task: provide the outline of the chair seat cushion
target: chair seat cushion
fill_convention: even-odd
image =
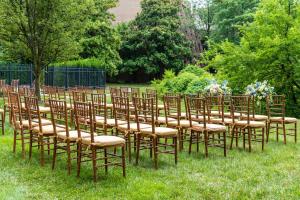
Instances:
[[[51,112],[50,107],[39,106],[40,113],[50,113]]]
[[[286,123],[293,123],[297,122],[297,119],[295,118],[290,117],[285,117],[284,120],[285,124]],[[283,118],[281,117],[271,117],[270,120],[271,122],[275,122],[280,123],[283,121]]]
[[[262,128],[266,127],[266,124],[264,122],[256,121],[249,121],[249,126],[255,128]],[[243,120],[235,122],[235,125],[238,126],[247,126],[247,121]]]
[[[47,126],[42,126],[42,132],[40,132],[39,127],[39,126],[33,128],[33,132],[38,133],[42,135],[52,135],[54,134],[54,130],[53,125],[45,125]],[[61,125],[57,126],[56,129],[57,133],[60,132],[65,132],[65,128],[66,130],[65,126]]]
[[[0,113],[4,113],[4,110],[0,108]]]
[[[164,105],[157,105],[157,108],[160,109],[164,109]]]
[[[253,115],[251,115],[249,116],[250,120],[259,121],[264,121],[268,120],[268,116],[266,115],[254,115],[254,118]],[[247,116],[246,115],[242,115],[241,119],[242,117],[242,119],[246,119]]]
[[[226,130],[226,126],[221,125],[217,124],[206,124],[206,129],[207,131],[212,132],[225,132]],[[199,124],[192,126],[192,130],[197,131],[202,131],[206,130],[204,129],[204,124]]]
[[[224,112],[224,117],[229,117],[227,118],[231,117],[231,112]],[[235,112],[234,113],[235,118],[236,117],[240,117],[241,113]]]
[[[185,128],[190,127],[190,121],[188,120],[181,120],[179,121],[180,127],[184,127]],[[176,120],[177,121],[172,121],[168,122],[168,125],[175,126],[179,125],[178,124],[178,121]],[[196,122],[192,121],[192,125],[195,125],[199,123]]]
[[[53,123],[49,120],[47,119],[41,119],[41,122],[42,126],[50,125]],[[29,120],[22,120],[22,124],[24,128],[29,128]],[[40,125],[39,124],[38,119],[36,119],[32,120],[32,124],[31,122],[32,127],[36,127]],[[17,126],[20,126],[20,122],[18,121],[16,122]]]
[[[177,118],[178,114],[176,113],[170,113],[170,116],[173,118]],[[181,118],[186,118],[187,114],[183,112],[179,113],[181,114],[180,117]]]
[[[93,145],[97,146],[102,147],[112,146],[123,145],[125,144],[125,140],[123,138],[115,136],[96,136],[94,137],[94,141],[95,142],[91,143],[91,138],[89,137],[82,138],[82,143],[88,145]]]
[[[165,127],[155,127],[155,130],[154,131],[156,135],[161,136],[176,136],[178,132],[178,130],[176,129]],[[143,130],[142,128],[141,133],[146,134],[152,134],[152,127],[144,129]]]
[[[212,118],[209,120],[213,123],[222,123],[222,119],[220,118]],[[233,119],[228,118],[224,118],[224,124],[232,124],[233,123]]]
[[[73,131],[69,131],[69,140],[72,141],[76,141],[78,138],[78,131],[76,130],[71,130]],[[67,139],[66,132],[58,132],[57,135],[59,138],[63,139]],[[86,132],[81,131],[80,133],[82,138],[89,137],[90,137],[90,134]]]
[[[107,103],[106,106],[108,108],[113,108],[113,104],[111,104]]]
[[[138,123],[130,123],[130,130],[133,131],[138,131],[137,124]],[[139,123],[141,124],[139,124],[140,128],[140,129],[151,128],[152,126],[148,124]],[[128,126],[127,124],[121,124],[123,125],[118,125],[118,128],[122,130],[127,130]]]
[[[166,118],[164,117],[158,117],[157,120],[157,122],[161,124],[165,124],[166,122]],[[174,118],[168,118],[168,122],[172,121],[176,121],[176,119]]]
[[[107,119],[106,122],[107,125],[111,126],[115,126],[116,124],[115,123],[115,119]],[[104,125],[104,118],[102,119],[96,119],[96,124],[99,125]],[[122,124],[126,124],[127,122],[126,121],[118,120],[118,125]]]

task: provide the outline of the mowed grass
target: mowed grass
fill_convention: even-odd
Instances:
[[[288,138],[288,144],[284,146],[282,136],[279,143],[275,141],[275,136],[271,135],[271,140],[265,147],[262,153],[260,143],[254,144],[253,152],[249,153],[241,148],[234,147],[233,150],[228,150],[228,156],[224,159],[222,149],[209,148],[209,157],[205,159],[203,145],[200,146],[200,152],[196,153],[195,146],[191,155],[187,154],[187,145],[183,152],[179,153],[178,163],[175,167],[173,156],[159,155],[159,169],[155,170],[148,151],[141,152],[141,160],[138,166],[127,161],[127,177],[123,178],[121,168],[110,168],[107,176],[102,168],[98,170],[98,183],[93,183],[91,163],[83,163],[81,177],[76,178],[76,161],[73,162],[72,174],[68,177],[66,167],[66,160],[64,156],[60,156],[55,170],[51,171],[51,155],[47,161],[45,167],[39,166],[39,155],[38,150],[34,148],[32,160],[21,158],[21,148],[18,142],[17,154],[13,154],[12,149],[13,137],[12,130],[7,124],[5,135],[0,137],[0,199],[150,199],[250,199],[300,199],[300,146],[294,143],[292,138]]]

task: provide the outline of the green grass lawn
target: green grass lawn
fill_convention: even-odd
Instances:
[[[288,138],[288,144],[284,146],[282,139],[277,143],[273,134],[270,141],[262,153],[260,144],[254,144],[253,152],[249,153],[241,148],[228,151],[228,157],[224,159],[222,149],[209,148],[209,158],[204,158],[204,148],[200,145],[200,152],[196,153],[194,147],[192,155],[187,154],[187,148],[179,154],[179,161],[176,167],[172,156],[163,155],[159,157],[159,170],[154,169],[148,152],[142,152],[139,166],[127,162],[127,177],[123,178],[121,168],[111,168],[106,176],[103,168],[98,171],[99,178],[97,183],[93,183],[91,163],[83,163],[81,177],[76,179],[75,161],[73,163],[72,174],[68,177],[66,167],[66,161],[65,157],[59,157],[55,171],[51,171],[51,156],[47,161],[45,167],[39,167],[39,152],[35,148],[32,160],[21,158],[21,150],[19,144],[16,155],[12,153],[12,146],[13,138],[12,131],[7,125],[5,135],[0,137],[0,199],[144,199],[241,199],[300,199],[300,146],[294,143],[292,138]]]

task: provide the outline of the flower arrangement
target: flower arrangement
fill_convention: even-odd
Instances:
[[[246,91],[245,94],[248,95],[254,96],[258,101],[260,101],[264,99],[269,95],[275,94],[274,93],[274,87],[273,87],[266,81],[262,81],[264,82],[256,82],[251,84],[246,87]]]
[[[220,84],[218,84],[216,80],[212,80],[208,85],[209,86],[206,86],[204,90],[205,90],[206,93],[213,95],[220,95],[220,94],[224,95],[228,95],[232,93],[231,88],[228,87],[228,81],[226,80],[224,81]]]

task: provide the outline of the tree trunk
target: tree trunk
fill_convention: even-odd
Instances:
[[[41,66],[37,63],[39,62],[35,62],[35,67],[34,65],[35,71],[35,94],[39,101],[41,100],[40,90],[40,86],[41,70]]]

